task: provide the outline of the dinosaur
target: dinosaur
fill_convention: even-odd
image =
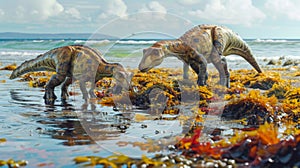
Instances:
[[[117,87],[119,91],[123,88],[129,88],[130,84],[129,80],[130,76],[125,70],[121,64],[117,63],[109,63],[104,59],[99,51],[83,45],[70,45],[53,49],[43,54],[41,54],[34,59],[26,61],[16,68],[11,74],[10,79],[14,79],[26,73],[36,71],[52,71],[57,73],[52,75],[45,87],[45,93],[43,98],[45,99],[45,104],[54,104],[54,102],[57,98],[54,92],[54,88],[62,83],[61,92],[61,99],[65,100],[69,97],[68,90],[68,86],[75,80],[79,80],[80,88],[83,95],[83,99],[87,102],[90,93],[91,98],[96,97],[94,91],[95,86],[95,82],[96,82],[104,77],[113,77],[116,79]],[[86,88],[86,82],[91,82],[91,87],[88,93]]]
[[[228,28],[215,25],[198,25],[189,30],[179,38],[174,40],[164,40],[156,42],[150,47],[143,50],[143,56],[139,65],[139,71],[145,72],[162,63],[165,57],[174,56],[183,61],[184,63],[184,78],[188,79],[188,65],[198,74],[197,84],[201,86],[206,85],[207,76],[207,64],[211,62],[215,66],[219,73],[220,80],[220,84],[225,86],[230,87],[230,74],[228,70],[226,60],[223,56],[234,54],[242,57],[255,68],[258,73],[262,73],[262,71],[255,59],[249,47],[241,37]]]

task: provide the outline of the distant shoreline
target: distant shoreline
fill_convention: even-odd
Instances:
[[[72,40],[85,39],[89,39],[92,35],[93,39],[113,39],[115,40],[120,38],[108,35],[101,34],[83,33],[57,33],[59,34],[53,33],[27,33],[9,32],[4,32],[0,33],[0,40]]]

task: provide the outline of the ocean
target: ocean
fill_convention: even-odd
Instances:
[[[49,39],[45,40],[21,39],[16,40],[12,39],[6,40],[0,39],[0,55],[2,64],[14,63],[19,64],[26,60],[34,58],[38,55],[54,48],[67,45],[82,44],[95,48],[101,51],[106,59],[110,62],[118,62],[127,67],[133,68],[137,68],[138,64],[142,57],[142,50],[159,40],[155,39],[129,39],[115,40],[103,39],[99,40],[77,39],[79,40],[57,39],[53,40]],[[266,66],[268,60],[277,60],[282,57],[286,60],[290,59],[293,60],[300,60],[300,39],[245,39],[252,50],[257,60],[262,67]],[[241,57],[232,55],[225,58],[229,64],[229,68],[233,69],[244,68],[252,68]],[[181,62],[175,58],[169,57],[170,61],[164,61],[160,67],[181,67]]]
[[[109,156],[116,152],[125,154],[137,158],[144,154],[151,157],[158,153],[167,153],[170,151],[150,152],[142,151],[137,147],[133,147],[130,145],[125,146],[119,143],[120,141],[137,142],[150,142],[149,139],[165,140],[182,134],[191,125],[182,125],[179,120],[147,120],[142,123],[148,127],[143,128],[140,122],[134,122],[134,118],[138,114],[141,116],[146,115],[145,111],[135,109],[129,112],[120,112],[114,111],[112,107],[102,107],[98,104],[96,110],[81,111],[83,99],[73,99],[74,96],[69,100],[71,105],[65,106],[58,105],[53,107],[45,106],[43,99],[44,89],[29,87],[27,82],[19,82],[16,80],[9,80],[10,71],[0,71],[0,160],[7,160],[11,158],[15,160],[27,160],[30,167],[75,167],[73,160],[75,156],[90,156],[94,155],[104,157]],[[129,39],[115,40],[109,39],[91,40],[75,37],[71,39],[0,39],[0,67],[16,63],[18,65],[27,60],[35,58],[38,55],[51,49],[67,45],[84,44],[101,51],[108,62],[118,62],[129,68],[136,69],[142,57],[142,50],[159,40],[156,39]],[[296,39],[245,39],[251,48],[258,62],[263,68],[267,66],[268,61],[273,59],[278,60],[283,58],[282,62],[289,59],[297,61],[300,59],[300,40]],[[234,69],[246,68],[250,70],[251,66],[239,56],[227,56],[229,68]],[[100,140],[95,142],[88,137],[82,127],[87,122],[92,123],[91,128],[99,129],[97,136]],[[167,67],[178,68],[182,67],[182,64],[177,58],[169,57],[159,67]],[[61,95],[59,87],[55,91],[57,96]],[[217,122],[230,131],[226,124]],[[79,93],[79,87],[72,86],[70,89],[76,89]],[[126,132],[119,131],[123,127],[127,127]],[[55,104],[60,104],[59,99]],[[72,139],[78,139],[74,143]],[[212,64],[209,69],[213,70]]]

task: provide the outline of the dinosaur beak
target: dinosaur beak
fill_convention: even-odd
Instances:
[[[146,72],[155,67],[156,66],[160,65],[163,62],[164,54],[162,50],[163,49],[153,48],[155,47],[151,47],[147,49],[144,49],[143,52],[143,57],[139,65],[139,70],[142,72]]]
[[[144,59],[140,62],[139,66],[139,70],[142,72],[146,72],[153,68],[156,64],[154,63],[156,62],[150,59],[152,58],[148,57]]]
[[[147,63],[149,58],[145,58],[147,59],[143,58],[139,65],[139,67],[138,67],[141,72],[146,72],[151,69],[150,68],[150,67],[145,64]]]

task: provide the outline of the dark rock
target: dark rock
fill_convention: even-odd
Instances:
[[[282,56],[278,59],[280,60],[284,60],[285,58],[285,56]]]
[[[274,60],[270,60],[267,64],[268,65],[276,65],[278,63]]]
[[[294,64],[294,61],[290,60],[288,60],[281,66],[288,66]]]

